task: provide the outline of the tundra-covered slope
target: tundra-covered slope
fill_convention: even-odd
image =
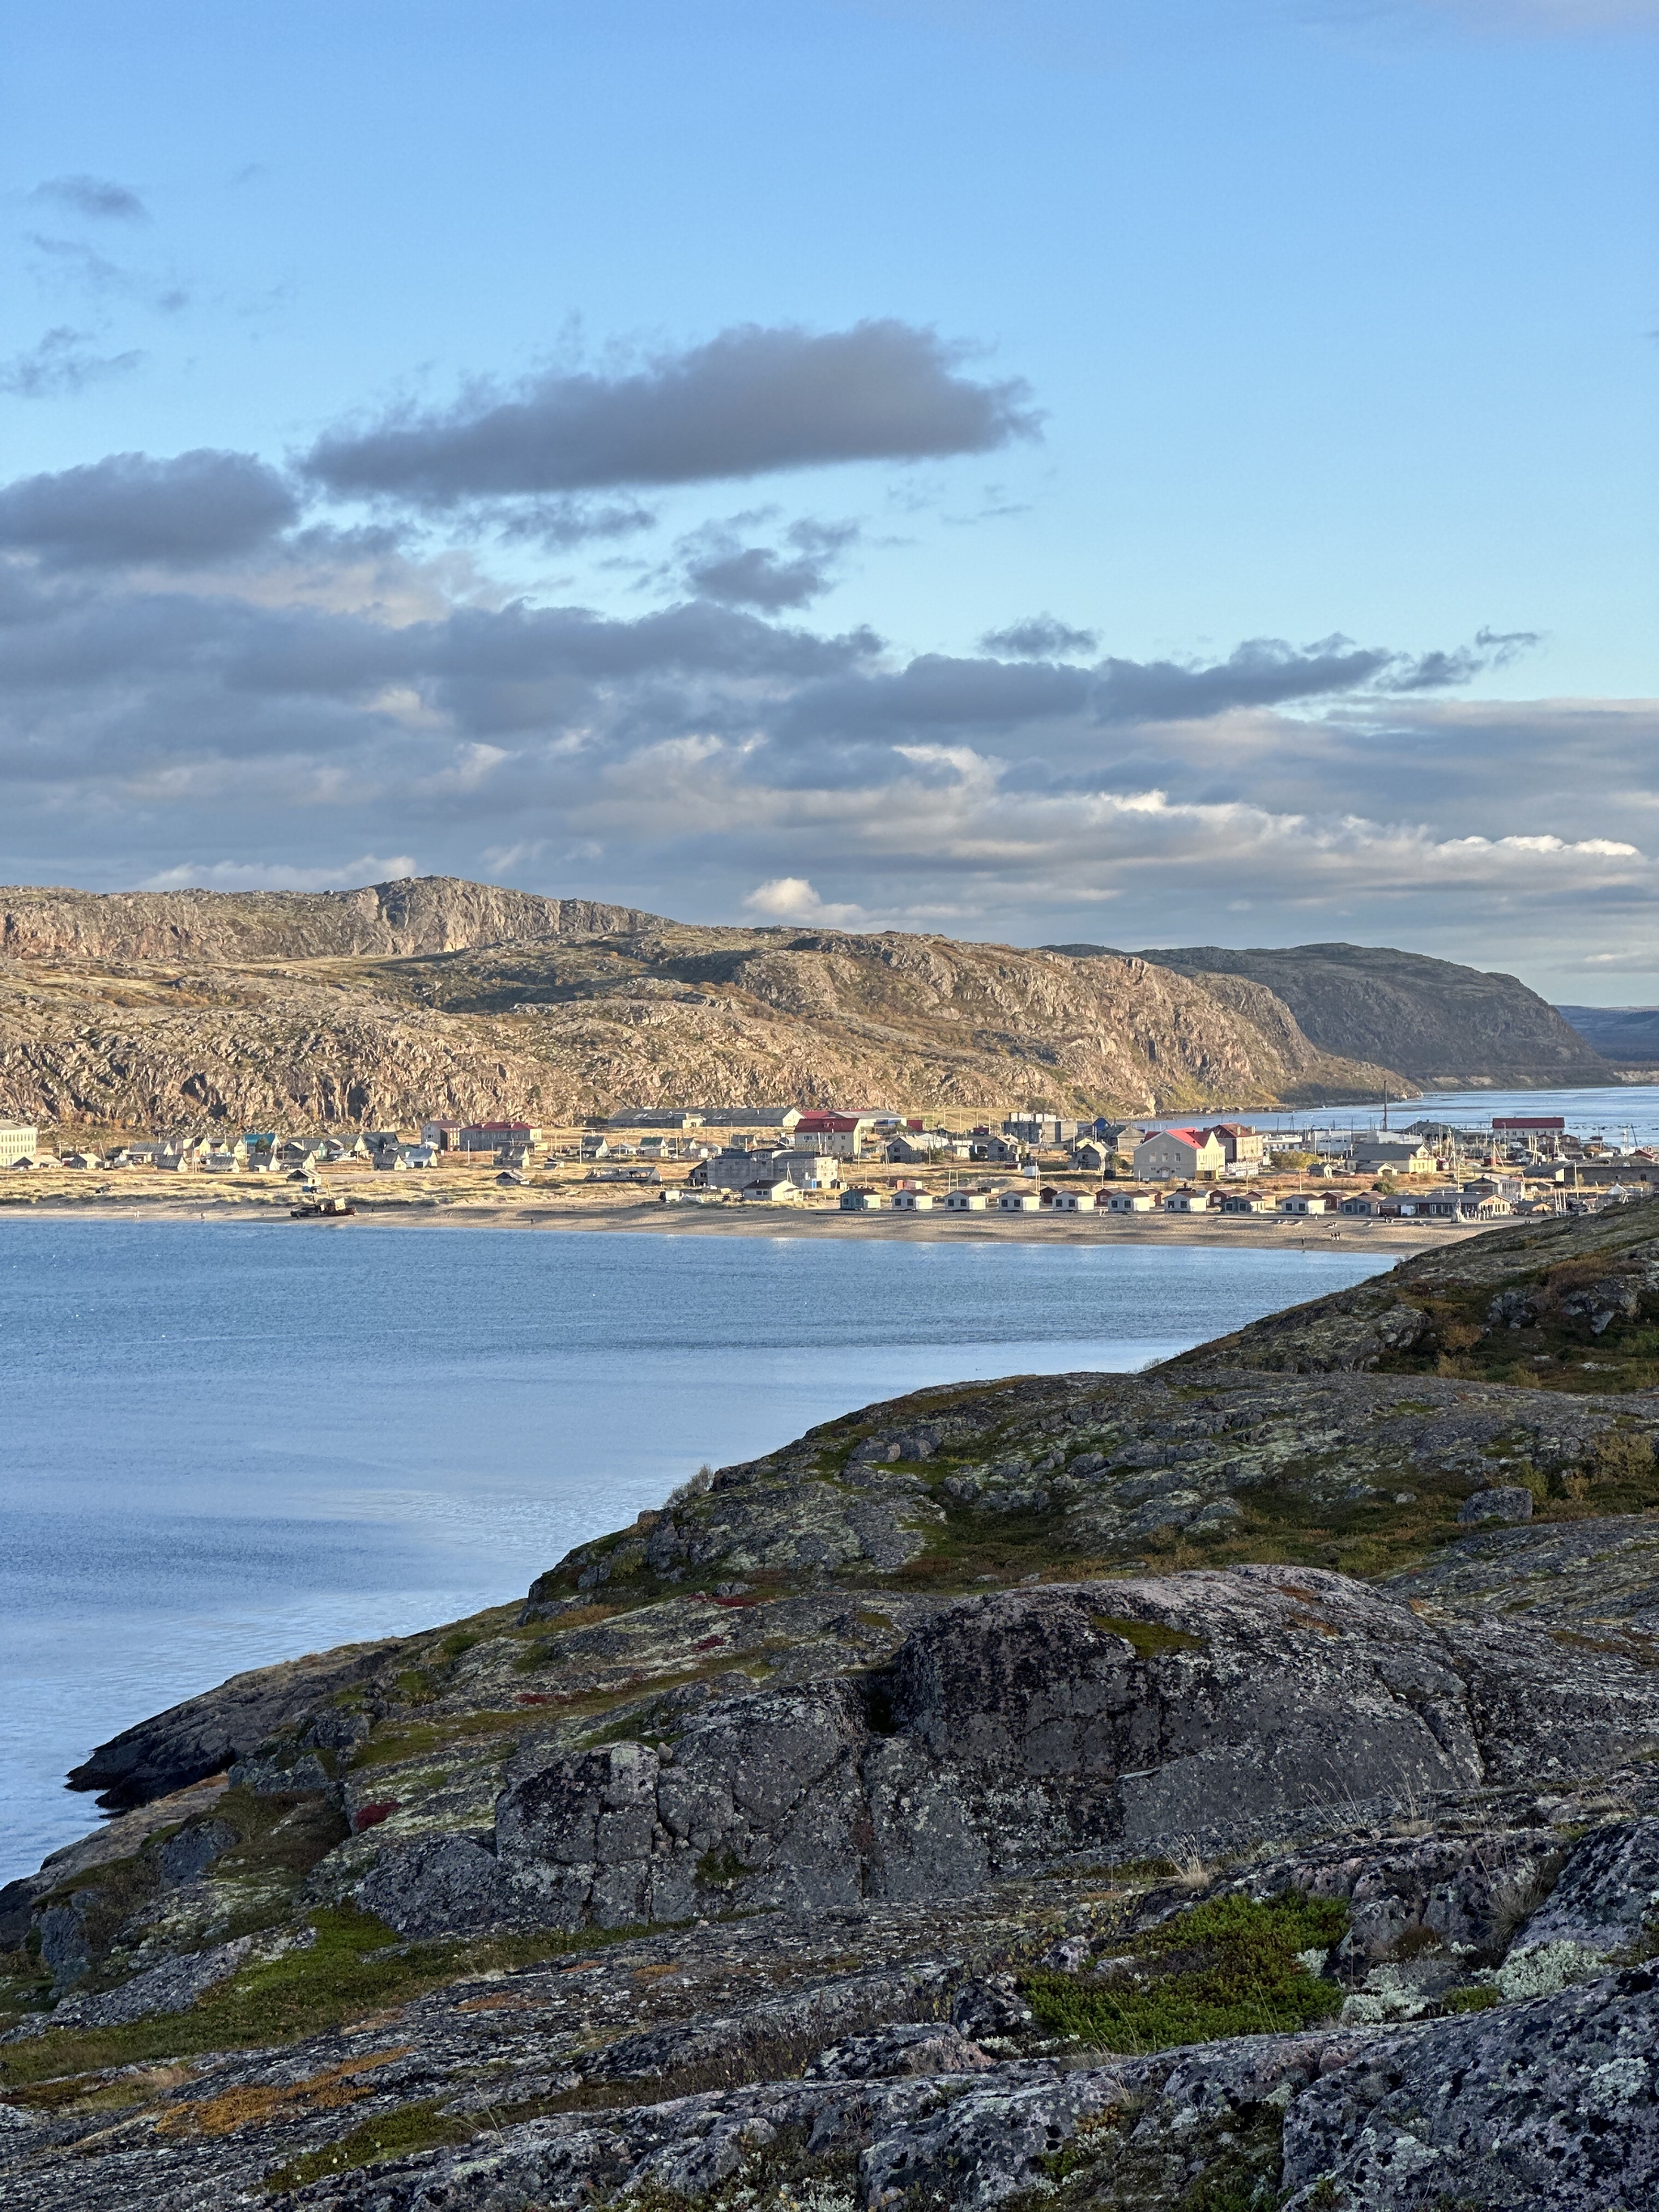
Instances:
[[[1174,1366],[1222,1361],[1238,1367],[1316,1373],[1356,1370],[1396,1376],[1420,1374],[1605,1397],[1659,1390],[1659,1218],[1645,1201],[1589,1217],[1527,1218],[1457,1246],[1424,1252],[1358,1286],[1266,1318],[1177,1360]]]

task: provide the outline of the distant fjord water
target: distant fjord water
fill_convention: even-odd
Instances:
[[[0,1493],[6,1536],[0,1552],[0,1881],[95,1821],[92,1799],[64,1791],[64,1771],[112,1733],[235,1672],[344,1641],[411,1631],[512,1599],[574,1542],[626,1522],[698,1468],[755,1455],[847,1409],[927,1384],[1022,1372],[1133,1369],[1278,1308],[1349,1285],[1394,1257],[1315,1250],[843,1241],[328,1226],[270,1221],[142,1223],[39,1218],[0,1220]]]

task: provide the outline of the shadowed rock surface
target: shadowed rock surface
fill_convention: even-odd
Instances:
[[[0,1894],[7,2009],[0,2027],[0,2207],[184,2212],[244,2202],[382,2212],[520,2212],[638,2202],[653,2212],[872,2212],[897,2204],[1194,2212],[1276,2207],[1632,2212],[1659,2196],[1659,1398],[1642,1382],[1656,1237],[1636,1206],[1613,1215],[1495,1233],[1140,1375],[1026,1378],[924,1392],[832,1421],[772,1455],[719,1473],[549,1569],[522,1601],[453,1626],[242,1677],[115,1740],[77,1771],[136,1808]],[[1464,1508],[1496,1489],[1526,1498],[1530,1521],[1465,1523]],[[1622,1285],[1604,1327],[1569,1291]],[[1516,1300],[1549,1352],[1510,1353]],[[167,1794],[212,1756],[228,1771]]]
[[[1146,951],[1141,957],[1201,979],[1212,975],[1237,976],[1271,991],[1289,1007],[1304,1033],[1327,1051],[1386,1061],[1419,1083],[1455,1088],[1483,1084],[1520,1086],[1593,1085],[1618,1079],[1603,1054],[1554,1008],[1514,977],[1388,948],[1328,944],[1274,949],[1232,950],[1211,945]]]

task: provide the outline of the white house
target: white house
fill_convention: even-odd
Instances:
[[[1097,1211],[1097,1200],[1094,1192],[1072,1189],[1056,1189],[1052,1203],[1052,1210],[1060,1212],[1089,1214]]]
[[[1281,1198],[1279,1202],[1279,1211],[1288,1215],[1304,1216],[1326,1214],[1331,1208],[1331,1201],[1323,1195],[1304,1193],[1292,1193]]]
[[[1231,1192],[1221,1200],[1220,1212],[1231,1215],[1246,1215],[1267,1213],[1273,1211],[1273,1201],[1266,1196],[1253,1192]]]
[[[10,1166],[23,1159],[33,1160],[38,1152],[39,1132],[37,1127],[26,1125],[5,1123],[0,1125],[0,1167]]]
[[[1149,1181],[1171,1180],[1220,1175],[1226,1164],[1226,1154],[1220,1142],[1211,1132],[1184,1128],[1152,1133],[1134,1147],[1133,1158],[1135,1177]]]
[[[1035,1212],[1040,1211],[1041,1200],[1037,1193],[1011,1189],[1001,1192],[997,1198],[997,1209],[1007,1212]]]
[[[1174,1213],[1206,1213],[1212,1210],[1211,1194],[1201,1191],[1176,1191],[1166,1195],[1163,1201],[1163,1210]]]
[[[958,1189],[946,1193],[945,1202],[945,1210],[956,1212],[987,1211],[988,1207],[988,1195],[983,1192]]]
[[[880,1191],[861,1188],[844,1189],[840,1198],[840,1210],[849,1212],[882,1210],[890,1205],[887,1194]]]
[[[933,1195],[924,1190],[901,1188],[894,1193],[892,1201],[893,1210],[899,1211],[924,1212],[933,1210],[935,1202]]]
[[[1156,1209],[1157,1200],[1149,1194],[1137,1191],[1113,1192],[1105,1200],[1106,1210],[1111,1212],[1127,1214],[1148,1213]]]
[[[941,1129],[906,1130],[890,1139],[884,1148],[884,1157],[890,1164],[921,1164],[941,1158],[969,1159],[971,1156],[971,1144],[968,1139]]]
[[[1352,1155],[1354,1172],[1364,1174],[1420,1175],[1436,1172],[1436,1158],[1419,1139],[1413,1137],[1369,1136],[1356,1139]]]
[[[799,1204],[804,1194],[801,1187],[785,1179],[752,1182],[739,1194],[740,1203]]]

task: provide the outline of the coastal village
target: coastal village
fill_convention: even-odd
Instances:
[[[1586,1213],[1659,1190],[1659,1150],[1573,1133],[1560,1115],[1500,1115],[1471,1127],[1421,1117],[1402,1127],[1261,1128],[1242,1121],[1080,1120],[1023,1109],[997,1118],[913,1115],[886,1108],[717,1105],[698,1109],[628,1108],[562,1129],[513,1119],[324,1132],[249,1130],[232,1134],[52,1132],[20,1121],[0,1124],[0,1203],[119,1200],[286,1201],[297,1215],[391,1211],[529,1200],[621,1225],[662,1208],[787,1209],[803,1215],[981,1218],[986,1228],[1031,1219],[1124,1229],[1273,1226],[1331,1236],[1358,1227],[1468,1231],[1515,1215]]]

